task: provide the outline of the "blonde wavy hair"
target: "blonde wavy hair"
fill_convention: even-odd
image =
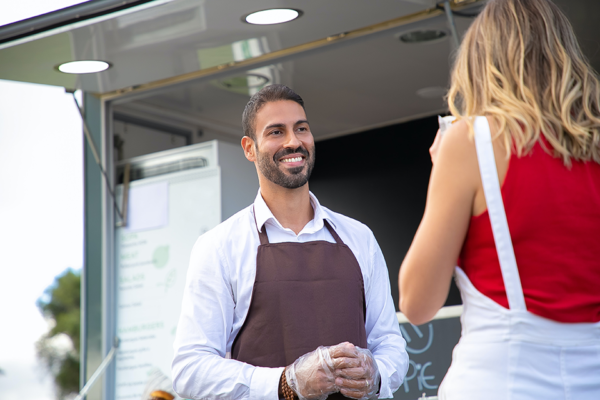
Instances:
[[[450,112],[458,119],[466,119],[473,136],[473,116],[482,115],[491,116],[499,126],[497,137],[502,140],[509,154],[513,151],[519,156],[527,154],[543,134],[553,149],[556,156],[561,157],[566,166],[571,165],[571,160],[600,162],[600,85],[596,74],[581,51],[570,23],[557,6],[547,0],[490,0],[468,30],[458,51],[451,77],[451,86],[447,96]]]

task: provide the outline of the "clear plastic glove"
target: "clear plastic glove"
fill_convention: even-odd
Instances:
[[[336,376],[335,385],[340,393],[347,397],[360,400],[376,399],[378,396],[380,381],[380,374],[378,370],[377,364],[372,354],[369,350],[354,346],[348,343],[333,347],[346,346],[342,351],[346,354],[343,356],[334,357],[335,374]],[[339,351],[331,351],[336,356]]]
[[[336,378],[334,372],[335,368],[329,351],[330,347],[319,346],[315,351],[306,354],[298,358],[294,363],[287,367],[285,372],[288,384],[291,388],[298,396],[300,400],[310,399],[311,400],[325,400],[329,394],[339,391],[334,382]]]

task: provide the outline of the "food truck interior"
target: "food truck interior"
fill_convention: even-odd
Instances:
[[[482,0],[371,0],[245,0],[173,0],[133,1],[95,0],[0,28],[0,79],[49,84],[83,92],[83,115],[88,136],[85,152],[86,261],[84,285],[86,308],[84,341],[86,364],[82,373],[85,382],[112,346],[105,332],[115,329],[109,309],[113,293],[106,283],[116,278],[109,272],[115,250],[107,251],[114,239],[120,199],[111,199],[111,192],[125,181],[123,167],[130,159],[216,140],[238,146],[242,137],[241,114],[250,96],[266,85],[277,82],[289,86],[303,97],[318,153],[310,187],[323,205],[364,222],[372,229],[385,255],[396,308],[398,303],[397,277],[400,265],[423,214],[431,163],[428,151],[437,131],[437,115],[448,113],[443,97],[447,89],[452,58],[460,38],[486,1]],[[595,17],[600,14],[600,2],[555,0],[572,22],[584,51],[598,70],[600,66]],[[294,9],[298,16],[289,22],[265,25],[248,23],[246,17],[255,12],[274,8]],[[60,64],[77,60],[102,60],[110,66],[103,72],[76,75],[60,72]],[[90,392],[89,398],[110,398],[106,384]],[[454,287],[445,305],[460,305],[460,296]],[[90,141],[94,141],[106,179],[96,163]]]

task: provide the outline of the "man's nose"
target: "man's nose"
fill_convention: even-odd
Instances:
[[[286,136],[286,141],[284,145],[285,147],[290,148],[297,149],[297,148],[302,146],[302,143],[298,138],[293,130],[288,132]]]

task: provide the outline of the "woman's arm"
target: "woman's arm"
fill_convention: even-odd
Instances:
[[[458,121],[446,133],[435,155],[435,161],[430,180],[425,213],[411,246],[401,266],[399,279],[400,295],[400,309],[414,325],[418,325],[429,321],[443,305],[447,297],[454,268],[465,238],[473,208],[474,199],[481,185],[474,141],[468,139],[468,127],[465,121]]]

